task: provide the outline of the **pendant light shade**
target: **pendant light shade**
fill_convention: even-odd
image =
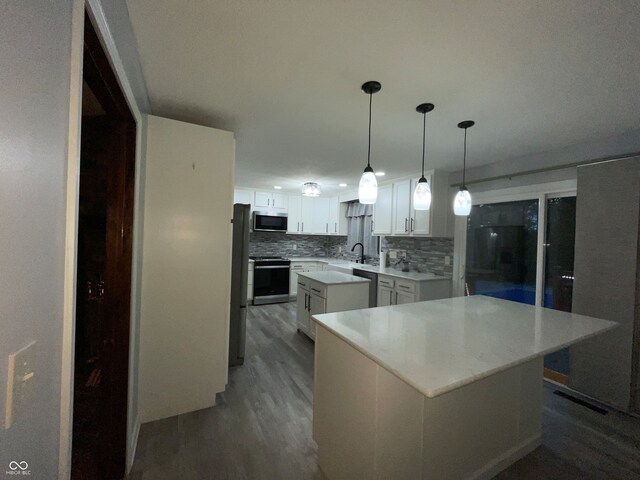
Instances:
[[[472,201],[471,196],[469,192],[466,188],[461,188],[457,193],[454,199],[453,207],[455,216],[468,216],[470,213],[472,205]]]
[[[429,210],[431,205],[432,197],[430,186],[426,179],[424,174],[425,154],[426,132],[426,114],[434,109],[434,105],[430,103],[424,103],[416,107],[416,111],[423,115],[423,130],[422,153],[422,165],[421,176],[415,188],[413,198],[413,208],[416,210]]]
[[[374,204],[377,199],[377,191],[378,189],[377,180],[372,168],[368,166],[363,173],[360,180],[359,185],[359,202],[362,204]]]
[[[381,84],[376,81],[370,81],[362,84],[362,91],[369,95],[369,115],[368,138],[368,148],[367,165],[360,179],[358,195],[360,204],[375,204],[377,199],[378,187],[376,178],[373,170],[370,165],[371,139],[372,100],[372,95],[381,90]]]
[[[467,129],[473,126],[476,122],[468,120],[459,123],[457,127],[465,130],[464,139],[463,173],[463,181],[459,191],[454,198],[453,206],[454,214],[457,216],[469,216],[472,206],[472,201],[471,196],[465,184],[466,176],[466,160],[467,138]]]

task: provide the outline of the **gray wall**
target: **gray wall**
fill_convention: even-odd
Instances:
[[[582,167],[578,169],[577,211],[576,216],[575,278],[573,297],[573,312],[613,320],[621,325],[614,330],[571,348],[570,387],[626,410],[630,408],[632,385],[637,379],[637,364],[633,366],[634,328],[640,327],[637,300],[638,251],[640,207],[640,157],[631,159]]]
[[[67,146],[69,123],[71,29],[71,2],[67,0],[34,1],[4,0],[0,4],[0,150],[0,263],[2,270],[0,277],[0,411],[3,424],[8,355],[34,339],[36,343],[35,375],[28,414],[18,419],[8,431],[0,426],[0,472],[4,472],[11,460],[28,462],[32,478],[53,479],[58,477],[62,327]]]
[[[598,139],[575,145],[571,145],[546,152],[505,159],[499,159],[488,165],[467,169],[467,181],[479,180],[496,176],[511,174],[535,169],[551,167],[577,162],[591,160],[618,155],[640,152],[640,129],[612,137]],[[471,193],[513,187],[574,179],[576,178],[576,168],[565,169],[474,184],[468,187]],[[462,170],[449,174],[449,183],[453,184],[462,181]]]

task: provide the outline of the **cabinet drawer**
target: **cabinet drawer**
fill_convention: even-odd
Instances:
[[[326,298],[326,286],[318,283],[316,282],[310,282],[310,293],[318,296],[324,298]]]
[[[298,276],[297,283],[298,286],[308,291],[309,289],[309,281],[307,278]]]
[[[416,291],[416,282],[403,280],[397,280],[396,283],[396,287],[399,291],[403,291],[413,293],[417,292]]]
[[[395,284],[395,280],[385,277],[379,276],[378,279],[378,285],[390,288],[394,288]]]
[[[293,261],[290,265],[290,270],[301,271],[303,271],[305,265],[302,263],[293,263]]]

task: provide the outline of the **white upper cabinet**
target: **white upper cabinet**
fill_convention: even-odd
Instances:
[[[252,190],[238,189],[234,189],[234,204],[238,203],[245,204],[251,204],[253,207],[254,201],[254,193]]]
[[[330,201],[330,199],[318,197],[313,199],[313,222],[312,233],[317,234],[329,234]]]
[[[374,211],[374,234],[401,236],[453,237],[453,215],[450,195],[447,183],[448,177],[447,173],[433,170],[425,173],[425,177],[429,183],[432,193],[431,209],[425,211],[415,210],[413,204],[413,193],[418,182],[418,178],[395,181],[392,185],[393,192],[391,229],[388,229],[381,225],[379,212],[386,212],[386,206],[383,199],[384,208],[379,208],[382,189],[392,187],[388,184],[379,188],[379,196]]]
[[[288,205],[287,204],[287,196],[283,194],[277,193],[273,193],[272,196],[272,200],[271,204],[273,208],[286,210]]]
[[[313,233],[314,221],[314,198],[310,197],[301,196],[301,214],[300,218],[301,224],[300,233],[306,233],[308,234]]]
[[[260,208],[282,210],[287,210],[287,199],[286,195],[275,193],[270,192],[256,191],[254,205],[256,209]]]
[[[393,210],[394,214],[393,227],[393,234],[398,235],[409,235],[411,227],[411,199],[412,195],[411,188],[411,181],[408,180],[393,183],[393,201],[394,205]]]
[[[328,221],[329,225],[329,234],[336,235],[340,234],[340,203],[338,198],[330,198],[329,213],[329,217]]]
[[[379,186],[377,200],[374,206],[373,221],[373,231],[374,235],[388,235],[392,234],[393,204],[393,188],[391,184]]]
[[[302,233],[302,211],[302,197],[298,195],[297,196],[291,195],[293,196],[289,196],[288,203],[287,233]]]

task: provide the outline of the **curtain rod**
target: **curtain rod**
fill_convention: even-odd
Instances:
[[[604,157],[596,159],[574,162],[566,164],[535,169],[510,174],[506,174],[475,180],[467,180],[464,184],[470,185],[505,179],[510,179],[516,177],[559,170],[574,168],[582,166],[619,160],[640,156],[640,152],[633,152],[627,154]],[[462,182],[458,182],[450,185],[452,187],[457,187],[462,186]]]

